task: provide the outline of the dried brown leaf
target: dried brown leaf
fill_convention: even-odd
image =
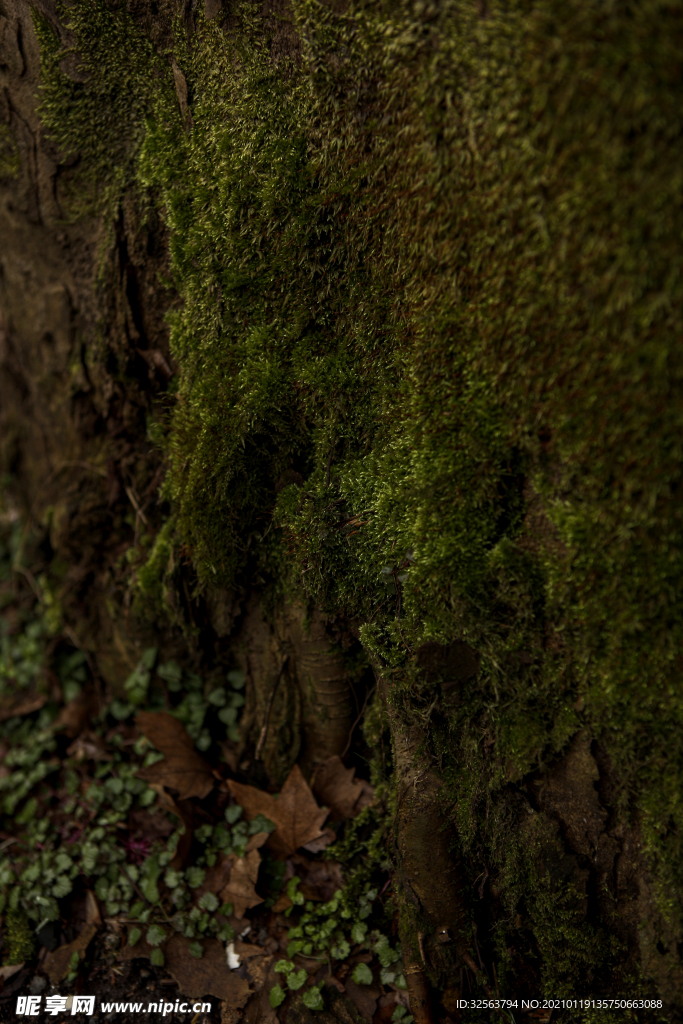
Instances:
[[[343,887],[342,868],[341,863],[328,861],[314,861],[309,864],[300,886],[300,890],[306,899],[324,902],[329,902],[337,891]]]
[[[231,971],[227,965],[224,947],[218,940],[210,939],[202,941],[203,955],[199,960],[190,953],[190,940],[176,933],[163,947],[166,968],[179,986],[181,993],[191,998],[200,998],[209,995],[228,1001],[232,1007],[239,1009],[245,1005],[251,993],[248,981],[242,978],[237,971]]]
[[[127,961],[132,959],[141,958],[150,958],[153,947],[146,942],[143,930],[143,937],[138,940],[134,947],[128,943],[127,938],[136,925],[128,924],[127,926],[126,937],[121,947],[116,956],[117,960]],[[164,948],[162,943],[161,949]]]
[[[96,898],[93,892],[88,889],[85,894],[85,914],[86,924],[95,924],[100,925],[102,922],[99,906]]]
[[[345,992],[361,1015],[368,1021],[372,1021],[377,1008],[377,1001],[381,993],[379,989],[374,985],[369,986],[356,984],[352,979],[348,979],[345,984]]]
[[[244,1006],[251,993],[248,981],[228,968],[223,944],[214,939],[201,940],[203,954],[201,958],[194,957],[190,952],[190,940],[175,933],[161,945],[165,963],[165,968],[178,984],[181,994],[191,998],[201,998],[210,994],[226,1001],[237,1010]],[[140,958],[150,958],[154,947],[149,946],[143,935],[133,947],[126,944],[118,955],[119,960],[128,960]]]
[[[319,808],[299,768],[295,764],[277,797],[253,787],[229,780],[228,784],[233,795],[243,809],[246,818],[250,820],[262,813],[276,825],[276,829],[269,837],[268,844],[279,853],[289,854],[304,845],[320,838],[323,834],[322,826],[328,813],[326,809]]]
[[[137,725],[151,743],[164,755],[164,759],[139,771],[137,775],[152,785],[161,785],[178,791],[180,800],[196,797],[204,799],[216,783],[211,768],[195,749],[193,742],[180,720],[165,712],[139,712],[136,718]]]
[[[244,1009],[242,1018],[245,1024],[277,1024],[278,1020],[278,1016],[276,1011],[270,1004],[269,993],[265,987],[252,996]],[[281,981],[281,976],[274,975],[273,985]]]
[[[235,917],[240,920],[247,910],[263,902],[255,890],[261,858],[256,848],[241,858],[230,858],[232,861],[228,881],[220,892],[220,897],[223,903],[232,903]]]
[[[277,1012],[270,1005],[269,993],[274,985],[282,982],[282,976],[274,973],[275,957],[263,957],[250,963],[248,969],[255,990],[245,1007],[243,1014],[244,1024],[277,1024],[278,1018]],[[258,967],[253,967],[254,962]]]
[[[48,695],[31,692],[20,692],[15,694],[4,696],[0,699],[0,721],[4,721],[12,717],[20,716],[28,714],[40,709],[45,703]]]
[[[246,942],[236,939],[233,944],[234,952],[239,956],[241,961],[245,961],[253,965],[254,958],[266,958],[270,959],[263,947],[255,944]]]
[[[53,985],[59,984],[70,971],[70,962],[73,954],[78,953],[80,960],[84,957],[87,947],[97,932],[99,927],[98,919],[94,919],[90,923],[86,923],[77,938],[71,942],[47,954],[43,967]]]
[[[252,850],[259,849],[269,840],[270,833],[266,832],[259,832],[249,837],[245,850],[246,853],[250,853]]]
[[[319,836],[310,842],[306,843],[302,848],[307,851],[314,854],[320,853],[326,849],[331,844],[336,841],[336,834],[331,828],[325,828]]]
[[[54,728],[62,732],[70,739],[74,739],[82,734],[86,728],[92,716],[97,713],[97,702],[93,695],[89,693],[83,692],[62,707],[54,723]]]
[[[196,890],[195,899],[197,903],[207,891],[218,894],[229,885],[232,870],[238,862],[235,855],[223,855],[217,863],[208,869],[203,884]],[[268,837],[268,833],[258,833],[250,838],[245,850],[245,857],[262,846]],[[256,896],[250,890],[245,894],[252,898]],[[233,902],[232,898],[223,902]],[[257,863],[256,872],[258,873],[258,862]]]
[[[354,779],[354,769],[345,767],[340,757],[335,754],[317,767],[313,781],[313,791],[318,801],[330,808],[332,820],[351,818],[355,816],[365,807],[372,803],[374,796],[374,790],[370,783],[363,780]]]
[[[213,866],[208,869],[203,883],[196,891],[196,900],[198,901],[206,892],[219,893],[229,881],[231,868],[235,860],[234,856],[228,855],[223,855],[219,861]]]
[[[21,970],[24,966],[24,961],[22,963],[0,967],[0,980],[6,981]]]
[[[153,783],[149,785],[158,795],[158,805],[160,810],[165,810],[176,816],[184,827],[184,832],[181,833],[176,852],[171,862],[171,867],[177,869],[185,864],[191,848],[194,832],[194,816],[192,803],[188,800],[180,800],[176,802],[166,791],[163,786],[157,783]]]
[[[281,913],[293,905],[291,898],[285,892],[280,895],[272,907],[273,914]]]

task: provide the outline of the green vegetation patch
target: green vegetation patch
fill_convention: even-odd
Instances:
[[[628,7],[597,3],[489,3],[483,18],[474,3],[350,3],[339,16],[312,0],[295,0],[292,10],[302,50],[277,61],[252,4],[235,4],[226,30],[198,13],[191,49],[179,22],[170,50],[153,59],[139,35],[122,71],[114,41],[127,20],[112,8],[77,0],[68,13],[94,84],[77,87],[60,72],[55,40],[42,28],[47,124],[93,168],[138,145],[137,183],[158,198],[168,227],[174,280],[184,305],[170,316],[172,353],[181,368],[176,404],[164,442],[171,463],[164,489],[176,520],[138,581],[157,597],[174,544],[187,544],[202,583],[230,584],[248,577],[355,618],[367,651],[395,669],[395,699],[433,727],[465,847],[475,850],[491,798],[564,751],[581,728],[607,747],[618,782],[615,810],[639,831],[656,867],[661,907],[672,920],[680,918],[683,736],[677,650],[681,647],[681,223],[681,24],[679,6],[643,0]],[[413,673],[410,660],[420,643],[464,639],[480,654],[480,672],[453,706],[435,703],[436,686]],[[90,154],[84,117],[70,115],[86,95],[100,103],[109,124]],[[543,927],[537,926],[542,978],[555,977]],[[85,14],[95,11],[109,26],[96,44]],[[121,101],[122,75],[132,80],[130,106]]]
[[[65,198],[68,214],[73,218],[94,212],[105,212],[108,217],[115,216],[120,195],[131,179],[132,161],[144,132],[144,115],[162,72],[162,66],[154,48],[119,5],[90,0],[67,4],[59,0],[56,8],[62,30],[60,35],[44,14],[32,7],[34,28],[41,48],[40,113],[47,128],[52,132],[65,158],[70,158],[76,169],[68,175]]]

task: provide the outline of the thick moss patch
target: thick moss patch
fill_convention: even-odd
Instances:
[[[490,4],[350,4],[342,16],[312,1],[296,0],[293,16],[301,47],[285,57],[248,2],[238,5],[224,25],[198,17],[190,48],[179,20],[174,42],[148,72],[142,35],[125,67],[135,102],[116,111],[98,145],[115,155],[139,139],[137,181],[160,205],[170,231],[174,281],[184,305],[170,316],[172,352],[181,369],[176,402],[164,442],[171,464],[164,490],[174,509],[176,542],[187,544],[203,584],[246,582],[299,593],[358,622],[366,649],[397,669],[395,694],[428,725],[451,790],[463,846],[494,862],[519,824],[509,821],[493,836],[486,815],[511,787],[561,754],[583,729],[608,749],[614,779],[611,808],[639,833],[655,868],[662,912],[679,923],[683,703],[679,683],[681,544],[681,169],[681,4],[536,3]],[[64,148],[77,147],[94,173],[103,174],[99,152],[88,150],[88,111],[118,91],[121,71],[111,55],[116,32],[95,36],[85,13],[125,24],[116,9],[78,0],[68,14],[92,78],[77,88],[60,73],[58,55],[45,29],[46,121]],[[480,654],[480,671],[453,702],[435,701],[441,691],[409,668],[415,649],[426,641],[464,640]],[[533,919],[540,984],[551,990],[558,977],[548,921],[574,912],[553,895]],[[139,580],[142,590],[159,597],[169,530]],[[579,984],[586,958],[561,971],[563,987]]]

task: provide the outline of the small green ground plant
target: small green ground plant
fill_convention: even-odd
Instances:
[[[2,558],[0,586],[4,604],[0,699],[29,691],[41,695],[38,708],[29,707],[0,721],[0,834],[11,837],[0,854],[0,931],[5,965],[34,961],[40,947],[68,928],[73,901],[93,892],[107,924],[125,923],[123,941],[133,950],[138,946],[156,967],[164,967],[164,945],[175,933],[187,940],[188,956],[202,958],[204,940],[211,938],[230,945],[237,936],[233,905],[202,889],[207,873],[224,857],[244,858],[251,837],[271,833],[276,826],[260,813],[247,822],[239,803],[204,801],[201,822],[193,827],[191,853],[179,863],[174,859],[188,827],[138,774],[164,758],[134,726],[137,712],[167,710],[181,722],[200,753],[220,762],[220,742],[237,739],[246,677],[237,668],[227,671],[224,684],[217,685],[215,671],[209,682],[171,660],[160,661],[157,648],[147,648],[125,683],[122,697],[106,701],[94,717],[81,719],[75,735],[64,734],[64,711],[79,705],[94,690],[89,658],[46,627],[44,608],[30,591],[12,586],[12,558]],[[324,904],[307,901],[299,891],[300,876],[284,881],[288,863],[263,852],[260,883],[267,923],[273,903],[285,892],[290,901],[286,916],[291,918],[287,956],[276,966],[287,988],[270,992],[274,1006],[301,988],[305,1006],[316,1011],[325,1005],[320,985],[304,987],[309,975],[291,961],[300,953],[337,969],[354,950],[375,952],[384,982],[405,986],[398,962],[401,950],[391,949],[387,935],[366,922],[390,927],[393,911],[383,908],[371,878],[387,880],[392,865],[380,853],[384,822],[376,807],[350,823],[338,853],[348,862],[349,885]],[[67,988],[76,983],[85,952],[76,950],[63,981]],[[359,983],[371,983],[372,974],[364,962],[356,970]],[[58,690],[45,684],[50,672],[59,684]],[[157,831],[144,831],[153,814]],[[17,556],[3,545],[0,555]],[[250,928],[248,918],[238,926]]]

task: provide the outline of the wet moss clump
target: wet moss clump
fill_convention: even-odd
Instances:
[[[22,910],[17,909],[7,911],[5,915],[5,940],[6,952],[4,958],[5,965],[21,964],[32,959],[35,954],[35,939],[28,918]]]

